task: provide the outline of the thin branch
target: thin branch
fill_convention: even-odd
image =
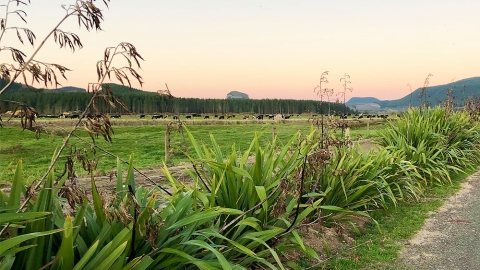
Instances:
[[[72,13],[67,13],[60,21],[55,27],[55,28],[51,30],[49,34],[43,39],[39,46],[30,57],[23,66],[24,67],[28,66],[43,46],[48,39],[64,21],[70,16],[76,12],[70,12]],[[0,95],[8,89],[18,77],[18,76],[24,72],[24,68],[23,68],[19,71],[15,72],[15,74],[3,89],[0,90]]]
[[[295,226],[300,210],[301,198],[302,200],[304,189],[304,179],[307,160],[307,157],[305,156],[302,168],[301,180],[299,196],[297,202],[297,207],[294,219],[289,227],[282,233],[277,236],[277,237],[281,237],[291,232]]]
[[[202,177],[197,168],[195,164],[191,158],[191,163],[197,175],[200,179],[204,185],[208,192],[212,192],[211,191],[207,184]]]

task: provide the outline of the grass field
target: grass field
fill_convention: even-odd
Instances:
[[[29,181],[42,176],[49,164],[55,150],[61,146],[64,136],[74,121],[70,119],[63,119],[59,120],[44,120],[37,121],[38,124],[51,125],[47,130],[58,135],[41,134],[40,139],[35,139],[35,134],[27,130],[23,131],[16,123],[12,123],[5,127],[0,129],[0,182],[10,181],[15,165],[19,159],[22,159],[25,167],[25,177]],[[140,169],[161,165],[165,155],[165,133],[168,120],[145,120],[141,121],[135,118],[128,118],[113,121],[114,127],[113,143],[109,143],[100,137],[96,139],[96,145],[126,160],[134,153],[134,166]],[[308,134],[313,126],[307,121],[290,121],[284,122],[266,121],[262,123],[255,122],[225,121],[221,124],[216,121],[191,120],[185,122],[198,141],[210,144],[209,134],[213,135],[223,151],[229,151],[234,143],[237,150],[245,150],[249,145],[255,133],[261,135],[260,142],[267,145],[272,139],[274,133],[280,143],[288,141],[295,132],[299,131],[303,134]],[[171,133],[171,144],[174,155],[169,163],[173,165],[186,160],[186,156],[183,153],[185,144],[181,132],[175,131]],[[380,122],[370,125],[368,132],[365,125],[357,125],[351,129],[350,135],[353,140],[375,136],[375,130],[384,127]],[[97,169],[101,175],[107,172],[116,165],[116,159],[97,150],[96,156],[99,160]],[[76,150],[89,149],[91,146],[73,137],[70,144]],[[92,141],[85,130],[81,129],[75,133],[88,142]],[[56,173],[62,172],[67,152],[55,168]],[[85,173],[78,165],[77,173],[81,175]],[[341,132],[337,131],[335,136],[341,136]]]

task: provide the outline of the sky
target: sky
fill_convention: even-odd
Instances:
[[[71,69],[67,74],[68,81],[59,81],[64,86],[86,87],[97,80],[96,63],[102,59],[105,48],[124,42],[132,43],[143,58],[139,72],[145,82],[141,88],[138,83],[132,86],[148,91],[164,90],[166,82],[174,97],[225,98],[227,93],[234,90],[244,92],[254,99],[270,98],[287,99],[319,99],[313,89],[318,85],[321,73],[329,70],[328,83],[321,88],[333,88],[336,94],[344,91],[340,79],[346,74],[350,76],[348,87],[354,88],[346,93],[346,98],[372,96],[383,100],[398,99],[410,94],[409,83],[413,90],[423,86],[426,76],[431,73],[430,86],[443,84],[466,78],[480,76],[480,0],[404,0],[400,1],[382,0],[342,0],[330,1],[310,0],[296,1],[274,0],[253,0],[233,1],[217,0],[177,1],[149,0],[111,0],[108,10],[100,0],[95,2],[104,12],[103,31],[88,31],[79,27],[76,18],[69,18],[59,29],[78,34],[85,48],[72,53],[70,49],[62,49],[50,39],[38,53],[36,60],[61,64]],[[0,43],[0,47],[15,47],[30,55],[65,14],[61,6],[73,4],[74,0],[31,0],[31,4],[22,9],[28,14],[26,26],[19,18],[9,17],[8,26],[29,27],[37,36],[35,47],[18,43],[15,31],[7,31]],[[0,63],[12,62],[10,53],[3,51],[0,55]],[[122,66],[126,64],[118,60],[117,65]],[[6,11],[0,7],[0,15]]]

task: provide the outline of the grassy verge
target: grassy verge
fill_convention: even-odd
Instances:
[[[350,247],[342,250],[341,255],[327,263],[329,268],[338,269],[401,269],[401,265],[397,261],[398,252],[400,251],[406,241],[422,228],[430,213],[436,211],[444,202],[448,198],[456,193],[460,189],[462,181],[476,171],[472,170],[462,174],[457,174],[453,176],[451,185],[435,186],[430,188],[426,191],[425,196],[420,203],[400,203],[396,209],[388,213],[381,211],[374,212],[372,215],[378,222],[382,231],[380,233],[374,225],[367,228],[366,232],[356,240],[354,244]]]

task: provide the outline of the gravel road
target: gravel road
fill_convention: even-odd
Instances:
[[[423,229],[416,234],[412,239],[407,242],[404,249],[400,252],[398,261],[399,265],[397,269],[480,269],[480,170],[467,178],[459,192],[447,200],[441,208],[427,219]]]

